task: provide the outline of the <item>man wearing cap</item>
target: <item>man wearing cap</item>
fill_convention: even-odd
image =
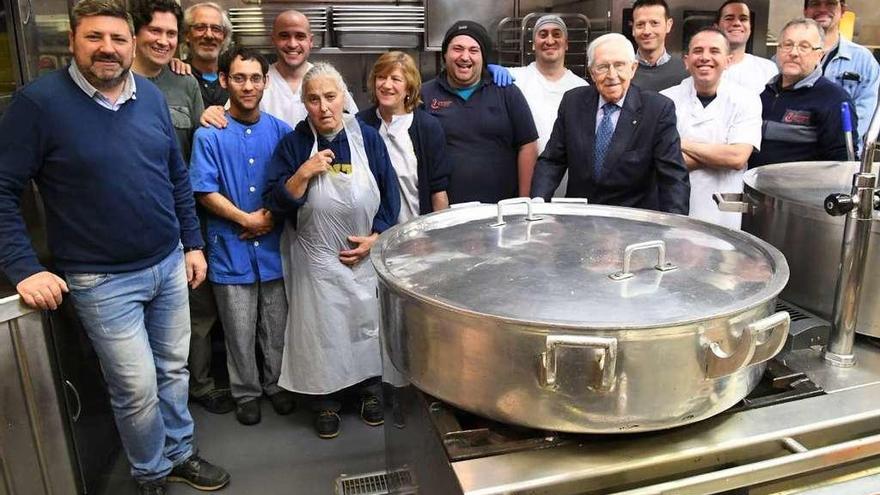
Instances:
[[[733,82],[748,89],[755,94],[760,94],[769,80],[778,74],[778,68],[773,61],[761,57],[746,53],[746,47],[752,33],[751,22],[751,10],[747,3],[741,0],[727,0],[722,4],[716,16],[716,25],[725,35],[729,41],[731,60],[729,67],[723,72],[722,78],[726,81]]]
[[[527,66],[508,69],[515,78],[515,83],[525,96],[538,132],[537,149],[538,155],[542,152],[549,140],[563,94],[570,89],[588,85],[586,81],[569,70],[564,66],[568,43],[567,27],[562,18],[556,15],[548,14],[538,19],[533,29],[533,43],[536,60]],[[566,174],[554,196],[564,196],[568,178]]]
[[[558,116],[549,141],[537,164],[532,182],[531,195],[549,200],[567,170],[569,174],[568,197],[583,197],[594,203],[641,208],[680,214],[688,214],[690,192],[687,169],[683,163],[674,105],[668,98],[651,91],[645,91],[630,83],[637,64],[632,44],[621,34],[611,33],[598,37],[588,46],[588,64],[595,85],[572,89],[563,96]]]
[[[840,85],[850,96],[855,104],[859,122],[858,132],[860,137],[866,134],[878,100],[878,89],[880,89],[880,65],[867,48],[843,38],[840,34],[840,24],[842,16],[846,9],[846,0],[804,0],[804,16],[815,20],[825,31],[824,50],[825,54],[821,61],[822,74],[828,79]],[[862,142],[858,142],[859,150]]]
[[[447,192],[451,203],[474,201],[492,203],[508,198],[527,195],[537,154],[537,131],[527,102],[520,90],[515,86],[500,87],[493,84],[487,69],[487,60],[491,47],[490,37],[483,27],[475,22],[463,20],[455,22],[445,35],[442,47],[445,67],[437,77],[422,86],[422,96],[426,109],[440,121],[446,134],[448,159],[452,166],[452,172]]]

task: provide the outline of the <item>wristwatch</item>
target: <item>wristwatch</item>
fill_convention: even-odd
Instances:
[[[205,246],[201,245],[196,245],[198,246],[185,247],[184,249],[184,253],[187,253],[193,251],[199,250],[203,250]]]

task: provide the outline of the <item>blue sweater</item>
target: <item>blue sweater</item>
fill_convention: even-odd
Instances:
[[[31,178],[36,181],[46,210],[48,242],[56,267],[65,273],[118,273],[146,268],[160,261],[182,241],[185,248],[203,245],[186,166],[182,159],[165,100],[158,88],[146,79],[136,75],[136,98],[125,103],[115,112],[105,109],[91,99],[74,83],[66,67],[41,78],[25,87],[14,99],[0,121],[0,266],[14,284],[43,269],[33,250],[20,212],[19,203],[23,189]]]

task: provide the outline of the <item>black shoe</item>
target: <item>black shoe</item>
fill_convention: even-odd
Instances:
[[[365,423],[371,426],[378,426],[384,424],[384,413],[382,405],[378,398],[373,395],[367,395],[361,399],[361,405],[360,416]]]
[[[230,480],[230,476],[225,470],[206,461],[200,458],[197,454],[194,454],[186,460],[173,468],[167,479],[170,482],[183,482],[199,490],[206,491],[211,491],[218,490],[228,484]]]
[[[339,434],[340,426],[340,418],[338,414],[332,411],[326,410],[320,412],[315,421],[315,427],[319,437],[325,439],[335,438]]]
[[[287,415],[292,413],[296,407],[295,396],[292,392],[286,391],[280,391],[269,396],[273,408],[278,415]]]
[[[243,425],[255,425],[261,421],[261,412],[259,399],[251,399],[237,404],[235,410],[236,419]]]
[[[235,409],[236,405],[228,389],[215,389],[204,395],[191,398],[198,403],[209,412],[216,414],[225,414],[230,412]]]
[[[160,479],[141,483],[139,483],[139,495],[166,495],[166,481],[165,477]]]

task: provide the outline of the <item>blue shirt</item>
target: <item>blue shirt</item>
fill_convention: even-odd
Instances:
[[[262,193],[267,183],[267,168],[276,146],[291,129],[287,124],[266,113],[262,113],[258,122],[248,125],[229,117],[226,129],[200,128],[195,133],[190,173],[193,191],[197,193],[220,193],[242,211],[253,212],[263,208]],[[238,239],[242,228],[228,220],[209,213],[207,221],[209,281],[220,284],[247,284],[278,279],[283,276],[280,254],[280,237],[284,221],[277,217],[273,231],[254,239]]]
[[[488,78],[484,78],[473,94],[466,101],[449,84],[444,70],[436,79],[423,84],[421,91],[426,111],[438,119],[446,135],[447,155],[452,170],[447,193],[451,204],[473,201],[492,203],[518,196],[518,154],[521,146],[537,140],[538,135],[528,103],[515,84],[502,88],[492,84]]]
[[[865,136],[878,101],[878,90],[880,90],[880,66],[869,50],[862,46],[840,37],[837,54],[830,60],[824,70],[824,76],[842,87],[850,96],[854,103],[859,122],[858,131],[858,136]],[[847,71],[858,75],[859,81],[849,78],[843,78]],[[861,152],[861,139],[858,143]]]

